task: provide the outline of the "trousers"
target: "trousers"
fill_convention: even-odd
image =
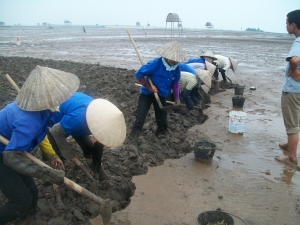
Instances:
[[[77,136],[71,135],[80,147],[82,150],[85,158],[92,158],[92,170],[97,173],[99,173],[100,169],[104,146],[99,142],[98,141],[94,143],[91,138],[90,136]],[[76,155],[74,151],[66,140],[63,134],[61,138],[53,137],[52,133],[50,132],[49,131],[47,135],[53,149],[56,153],[63,161],[67,158],[62,155],[74,157]],[[70,154],[69,151],[73,151]],[[62,151],[66,150],[66,152]],[[70,159],[72,158],[68,158],[66,159]],[[62,150],[60,149],[63,148]]]
[[[141,131],[142,128],[144,124],[146,117],[151,106],[153,103],[155,114],[156,122],[158,130],[166,130],[168,125],[167,116],[167,111],[161,110],[155,98],[154,94],[148,95],[141,94],[139,97],[138,102],[137,113],[135,122],[133,126],[133,130],[136,130]],[[164,97],[159,96],[161,102],[164,107],[166,104],[166,98]]]
[[[38,198],[38,190],[32,177],[24,175],[18,173],[14,170],[4,164],[3,160],[3,156],[4,155],[0,154],[0,189],[4,196],[9,200],[0,207],[0,224],[4,224],[8,222],[12,221],[20,217],[30,216],[34,216],[36,214]]]

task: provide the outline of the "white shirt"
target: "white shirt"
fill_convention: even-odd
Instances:
[[[181,75],[179,83],[180,83],[180,91],[182,91],[186,89],[188,90],[192,90],[198,83],[198,76],[188,72],[181,72]]]
[[[218,69],[222,69],[226,71],[227,70],[231,67],[231,63],[229,59],[229,58],[226,57],[221,55],[213,55],[218,59],[213,61],[216,62],[217,65],[216,65]]]

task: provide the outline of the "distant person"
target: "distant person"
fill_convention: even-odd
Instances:
[[[288,33],[295,35],[296,39],[294,41],[286,60],[288,62],[286,68],[285,77],[282,89],[281,106],[284,123],[286,129],[287,137],[287,143],[283,144],[279,144],[279,147],[289,152],[289,156],[285,156],[281,158],[276,157],[276,159],[285,163],[292,164],[297,164],[297,149],[299,138],[299,134],[300,126],[299,128],[300,108],[300,10],[296,10],[287,14],[286,23],[286,28]]]
[[[226,57],[221,55],[214,55],[212,52],[208,51],[203,53],[199,56],[206,58],[204,59],[208,59],[212,64],[216,66],[216,70],[214,74],[214,78],[218,81],[219,71],[221,74],[224,82],[227,82],[226,75],[227,74],[225,74],[228,69],[232,69],[233,72],[235,72],[237,68],[238,62],[235,60],[231,58]]]

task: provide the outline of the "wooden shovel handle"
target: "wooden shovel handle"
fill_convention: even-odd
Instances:
[[[141,64],[144,65],[144,63],[141,57],[137,47],[128,29],[126,29],[128,35],[135,50],[137,54]],[[160,108],[160,109],[164,107],[163,106],[157,93],[158,92],[154,92],[154,95],[158,104]],[[152,79],[151,81],[150,77],[148,77],[149,82],[152,88],[153,88],[154,85],[153,84]]]
[[[157,93],[158,92],[154,92],[154,95],[158,104],[160,109],[164,107],[163,106]],[[151,81],[150,77],[148,77],[149,82],[152,88],[153,88],[154,85],[153,84],[152,79]]]
[[[64,178],[64,184],[81,195],[95,202],[100,204],[103,200],[103,199],[97,196],[86,189],[77,184],[71,180],[65,177]],[[51,166],[49,166],[32,155],[25,151],[23,151],[24,155],[29,159],[34,162],[42,166],[49,167]],[[0,140],[3,144],[7,145],[9,141],[7,139],[0,135]]]
[[[20,90],[18,86],[16,84],[8,74],[5,75],[7,79],[13,87],[19,94]]]
[[[93,177],[86,168],[81,161],[80,161],[75,157],[74,159],[75,163],[84,173],[90,180],[91,181],[95,181],[95,179]]]
[[[142,59],[137,47],[128,29],[126,29],[128,35],[135,50],[137,54],[141,64],[142,65],[146,64],[142,61],[144,60]]]

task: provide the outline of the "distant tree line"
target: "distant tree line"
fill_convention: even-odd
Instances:
[[[263,32],[265,31],[258,29],[260,28],[255,29],[257,28],[248,28],[244,31],[252,31],[259,32]]]

